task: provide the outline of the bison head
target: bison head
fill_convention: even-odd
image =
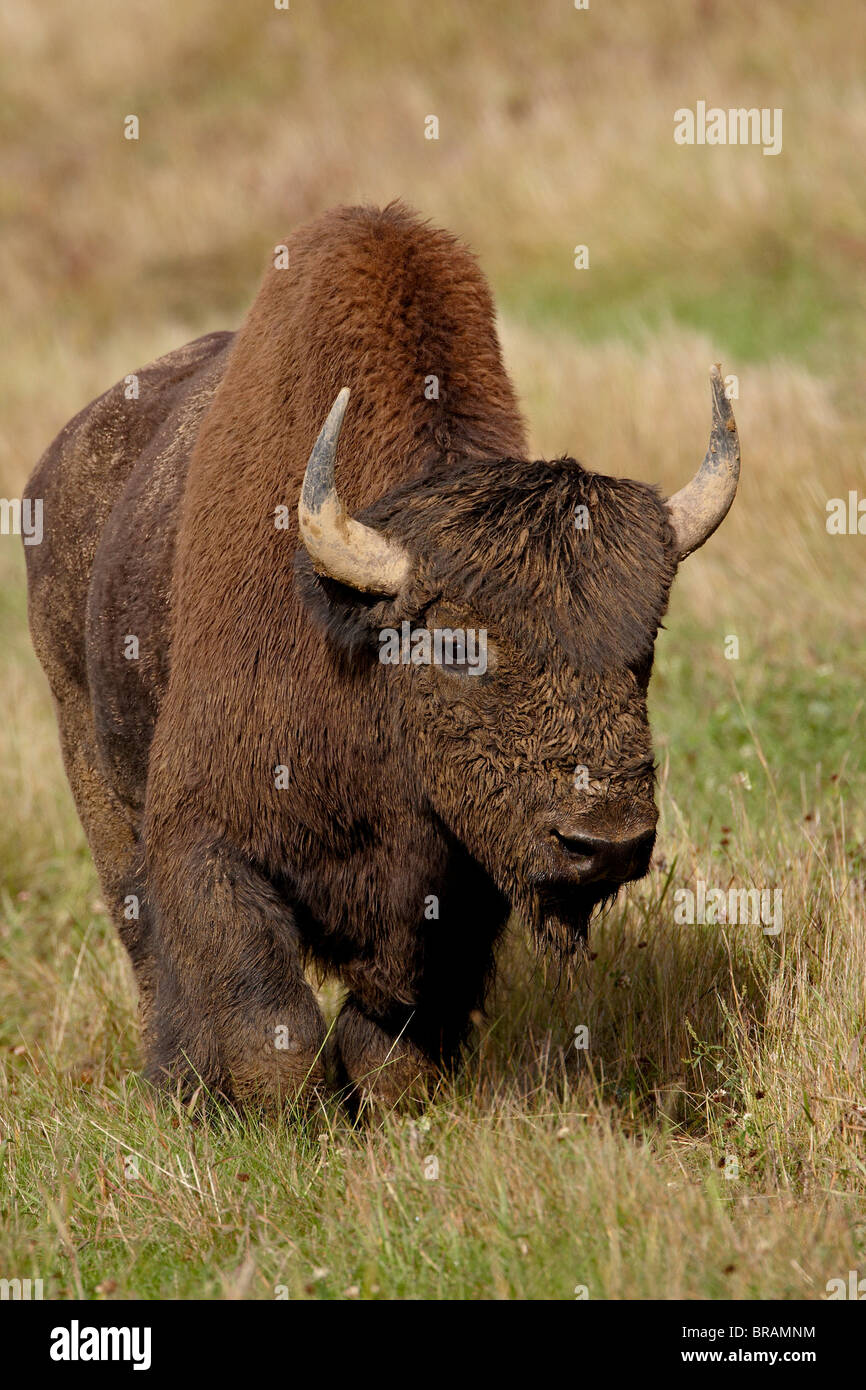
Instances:
[[[739,470],[739,440],[718,367],[712,368],[713,428],[706,456],[694,480],[667,502],[647,484],[589,473],[572,459],[540,462],[467,458],[404,482],[354,519],[345,513],[334,483],[335,448],[349,391],[341,391],[310,457],[299,507],[301,537],[326,590],[331,623],[357,661],[367,660],[394,699],[393,712],[431,814],[468,849],[533,930],[539,944],[567,955],[585,938],[591,913],[624,883],[647,873],[655,837],[654,768],[646,700],[656,638],[678,562],[702,544],[725,516],[735,495]],[[459,633],[475,634],[461,653]]]

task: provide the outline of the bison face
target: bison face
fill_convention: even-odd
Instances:
[[[646,485],[591,475],[572,460],[546,462],[467,460],[445,479],[417,478],[363,513],[364,524],[413,559],[403,591],[389,600],[354,592],[329,580],[316,581],[345,658],[368,668],[370,699],[389,703],[404,744],[395,775],[411,779],[443,827],[478,861],[546,948],[566,954],[584,939],[592,912],[625,882],[647,873],[655,836],[654,774],[646,700],[654,643],[677,562],[674,536],[663,501]]]
[[[646,703],[654,630],[632,660],[621,658],[611,640],[609,660],[596,668],[581,657],[579,624],[555,634],[549,629],[550,611],[541,596],[512,613],[513,594],[503,593],[499,604],[435,599],[423,617],[430,630],[486,632],[487,669],[457,664],[409,665],[399,673],[401,710],[417,761],[418,775],[438,816],[477,858],[544,946],[567,952],[584,938],[593,909],[616,893],[621,884],[647,873],[655,838],[654,769]]]
[[[301,532],[325,593],[331,627],[356,662],[370,665],[371,697],[391,700],[419,792],[446,830],[462,842],[534,931],[540,944],[566,954],[584,939],[592,912],[625,882],[647,873],[655,837],[654,771],[646,699],[656,638],[678,562],[714,529],[732,499],[740,457],[732,418],[716,371],[714,429],[706,461],[692,485],[667,503],[646,484],[592,474],[570,459],[544,461],[468,459],[419,476],[397,487],[355,520],[345,515],[333,486],[333,437],[330,442],[330,473],[312,458],[300,507]]]
[[[571,460],[554,463],[500,462],[492,481],[488,464],[466,464],[443,485],[420,481],[383,505],[374,520],[415,554],[414,581],[400,607],[400,663],[384,662],[385,680],[391,680],[419,780],[437,816],[480,862],[534,932],[540,945],[566,953],[585,937],[592,912],[625,882],[647,873],[655,837],[654,770],[646,701],[655,639],[677,563],[675,542],[664,505],[650,487],[591,475]],[[463,634],[463,650],[451,651],[443,634]]]

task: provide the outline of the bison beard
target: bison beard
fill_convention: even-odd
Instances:
[[[525,920],[540,950],[566,963],[581,949],[592,914],[648,868],[656,821],[646,695],[654,644],[678,561],[704,541],[731,506],[739,465],[736,432],[716,369],[711,447],[695,479],[666,503],[649,485],[590,473],[573,460],[532,461],[495,332],[492,297],[473,257],[456,239],[395,206],[335,210],[289,239],[290,269],[270,269],[238,334],[212,334],[139,371],[139,399],[127,401],[122,382],[79,414],[46,452],[26,490],[44,503],[44,543],[27,549],[30,631],[54,693],[67,773],[110,909],[132,960],[139,989],[147,1075],[160,1084],[258,1102],[305,1094],[332,1076],[392,1102],[454,1059],[488,985],[510,906]],[[476,676],[431,665],[382,666],[377,634],[405,622],[430,629],[473,628],[488,633],[488,669]],[[339,976],[348,991],[325,1059],[323,1018],[303,970],[307,961]],[[138,637],[139,659],[126,659],[126,634]]]
[[[519,895],[514,902],[515,909],[529,928],[540,953],[550,956],[560,964],[570,966],[577,952],[585,948],[588,942],[589,924],[596,909],[610,906],[619,891],[619,885],[601,883],[577,892],[568,884],[551,884],[548,890],[538,890],[530,895],[525,905],[521,905]]]

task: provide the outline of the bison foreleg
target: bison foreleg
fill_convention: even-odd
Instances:
[[[509,904],[475,863],[465,857],[455,864],[438,897],[439,917],[424,920],[398,946],[386,938],[375,957],[353,961],[342,970],[351,992],[336,1022],[335,1037],[344,1081],[348,1080],[362,1098],[375,1098],[389,1105],[425,1088],[458,1060],[460,1049],[469,1032],[473,1015],[482,1007],[493,970],[494,947],[504,927]]]
[[[365,1104],[376,1101],[389,1107],[429,1090],[440,1072],[432,1059],[410,1038],[411,1013],[407,1012],[404,1020],[394,1019],[378,1021],[363,1011],[358,1002],[350,996],[343,1005],[335,1025],[334,1041],[338,1064],[338,1081],[351,1085],[358,1101]]]
[[[156,984],[152,1022],[146,1034],[147,1076],[159,1084],[180,1084],[187,1091],[202,1082],[211,1091],[237,1101],[269,1102],[299,1095],[322,1081],[325,1026],[319,1007],[305,979],[291,910],[246,857],[221,841],[177,829],[158,844],[147,843],[147,893],[152,925]]]

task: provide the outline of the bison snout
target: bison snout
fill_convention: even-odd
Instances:
[[[564,825],[551,827],[550,834],[554,851],[560,863],[565,865],[584,883],[603,881],[618,883],[641,877],[647,872],[655,840],[655,827],[620,838],[609,838],[581,831],[576,832]]]

